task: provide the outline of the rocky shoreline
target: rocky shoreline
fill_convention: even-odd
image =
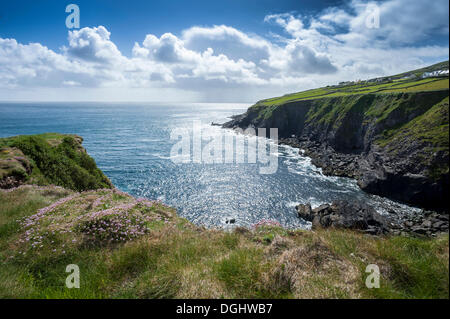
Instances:
[[[389,215],[381,215],[373,208],[365,203],[342,201],[336,201],[330,204],[324,204],[312,209],[309,203],[296,206],[298,217],[311,222],[313,229],[324,228],[339,228],[357,230],[372,235],[383,235],[388,234],[410,236],[424,236],[429,237],[438,235],[440,233],[448,233],[449,227],[449,215],[436,213],[431,211],[423,211],[419,213],[401,214],[392,211]]]
[[[324,175],[347,177],[356,179],[359,187],[363,190],[369,193],[385,197],[412,205],[437,211],[448,214],[448,206],[446,206],[446,201],[429,203],[425,199],[421,201],[417,201],[417,197],[425,197],[429,194],[435,192],[444,193],[443,189],[448,188],[448,173],[440,177],[443,182],[430,183],[430,179],[422,174],[408,173],[408,167],[413,163],[405,163],[408,159],[396,158],[391,155],[386,153],[383,149],[373,144],[368,152],[358,153],[344,153],[335,151],[331,146],[323,142],[312,141],[307,138],[301,138],[292,137],[279,139],[280,144],[288,145],[303,150],[303,155],[310,157],[314,165],[321,168]],[[401,192],[397,191],[401,188]]]
[[[395,234],[408,233],[418,235],[431,235],[448,230],[449,199],[448,194],[449,188],[448,113],[449,115],[448,90],[425,92],[385,94],[364,94],[349,96],[294,101],[277,105],[266,105],[258,103],[251,107],[243,114],[233,116],[230,121],[223,124],[224,128],[243,130],[261,128],[278,128],[279,143],[300,149],[301,154],[310,158],[315,166],[320,167],[325,175],[341,176],[355,179],[359,187],[365,192],[418,208],[408,212],[408,208],[388,209],[387,218],[384,213],[385,224],[391,225],[382,229],[361,228],[370,233],[391,233]],[[360,211],[360,203],[351,203],[357,216]],[[334,218],[341,219],[340,210],[332,211]],[[314,217],[304,218],[313,222]],[[336,223],[340,227],[347,223]],[[373,218],[364,214],[365,218]]]
[[[415,213],[392,209],[388,215],[381,215],[373,208],[363,203],[338,201],[331,204],[324,204],[312,210],[309,204],[295,206],[299,217],[311,222],[313,228],[319,227],[324,228],[333,227],[359,230],[372,235],[390,234],[395,235],[434,236],[440,233],[449,231],[449,215],[448,211],[437,212],[429,210],[423,210],[419,213]],[[297,148],[303,151],[302,155],[310,157],[314,165],[322,168],[323,174],[328,175],[353,178],[357,179],[359,187],[366,191],[363,178],[372,172],[373,166],[369,164],[369,160],[360,154],[347,154],[335,152],[332,147],[323,143],[293,137],[280,139],[278,143]]]
[[[352,96],[295,101],[272,106],[257,103],[243,114],[232,117],[230,122],[222,124],[224,128],[238,129],[277,128],[280,143],[287,144],[304,150],[304,155],[310,157],[315,165],[322,168],[324,174],[349,177],[356,179],[360,188],[368,193],[381,196],[417,207],[448,213],[449,201],[448,194],[450,182],[448,166],[449,159],[448,142],[448,90],[426,92],[385,94],[362,94]]]

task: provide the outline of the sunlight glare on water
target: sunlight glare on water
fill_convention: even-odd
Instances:
[[[278,168],[275,174],[264,175],[259,173],[260,163],[204,164],[192,163],[176,164],[171,157],[171,148],[178,140],[170,140],[170,132],[176,128],[185,128],[191,132],[194,120],[201,120],[203,131],[211,135],[234,134],[236,133],[209,124],[226,122],[229,116],[245,112],[248,105],[220,104],[154,105],[149,104],[125,103],[0,103],[0,137],[48,132],[74,133],[84,137],[83,145],[105,173],[118,188],[135,196],[158,199],[177,208],[179,214],[195,223],[212,227],[225,227],[227,219],[235,219],[235,225],[250,226],[264,219],[276,221],[289,228],[308,228],[310,224],[298,218],[295,209],[296,204],[310,202],[313,207],[339,199],[357,199],[372,203],[381,213],[390,205],[400,205],[377,197],[368,195],[361,191],[354,180],[345,178],[324,176],[319,168],[314,166],[309,158],[299,155],[299,150],[282,145],[274,155],[278,157]]]

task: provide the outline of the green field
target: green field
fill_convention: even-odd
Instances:
[[[447,76],[446,78],[430,78],[418,80],[402,80],[392,81],[391,83],[373,84],[367,84],[367,83],[344,86],[333,86],[322,88],[314,89],[259,101],[257,104],[269,106],[278,105],[289,102],[322,98],[327,97],[334,97],[359,94],[376,93],[410,92],[428,91],[448,89],[449,87],[449,80]]]
[[[378,82],[368,80],[340,85],[336,85],[313,89],[277,97],[262,100],[257,103],[257,105],[273,106],[295,101],[315,99],[327,97],[335,97],[359,94],[376,93],[387,93],[412,92],[442,90],[449,88],[449,80],[448,76],[421,78],[424,73],[437,70],[448,68],[448,61],[425,68],[404,73],[390,77],[380,78]]]

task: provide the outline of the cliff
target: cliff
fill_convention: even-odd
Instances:
[[[313,162],[324,169],[324,173],[356,178],[361,188],[365,191],[429,209],[448,210],[449,170],[448,164],[449,156],[449,110],[448,89],[417,92],[402,92],[353,94],[340,94],[336,96],[297,99],[274,103],[269,100],[262,101],[249,108],[246,113],[235,117],[223,126],[227,128],[243,128],[253,127],[278,128],[280,141],[305,149],[307,155],[313,158]]]
[[[53,133],[47,133],[36,135],[27,135],[4,138],[0,138],[0,188],[10,188],[25,184],[47,185],[51,184],[64,187],[70,189],[80,191],[103,188],[113,188],[112,184],[102,171],[98,169],[93,158],[90,157],[82,146],[82,138],[76,135],[68,135]]]

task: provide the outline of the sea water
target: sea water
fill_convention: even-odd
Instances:
[[[0,104],[0,137],[4,137],[22,134],[35,134],[47,132],[74,133],[83,137],[83,144],[98,166],[120,190],[135,196],[156,199],[175,207],[180,215],[197,224],[212,227],[230,227],[227,221],[234,220],[236,225],[249,227],[263,220],[275,221],[288,228],[307,228],[311,225],[297,217],[295,206],[300,203],[311,203],[313,207],[339,199],[348,200],[362,200],[374,206],[381,214],[393,207],[410,210],[417,210],[379,197],[369,195],[360,190],[354,180],[348,178],[324,176],[321,170],[313,165],[310,159],[299,154],[299,150],[288,146],[280,146],[274,155],[277,159],[277,170],[272,174],[260,174],[259,163],[196,163],[192,161],[185,163],[176,163],[170,150],[178,140],[169,138],[174,129],[184,128],[192,133],[193,122],[201,123],[203,131],[210,136],[236,133],[210,124],[226,122],[231,115],[244,113],[249,104],[210,104],[100,103],[56,103],[4,103]]]

